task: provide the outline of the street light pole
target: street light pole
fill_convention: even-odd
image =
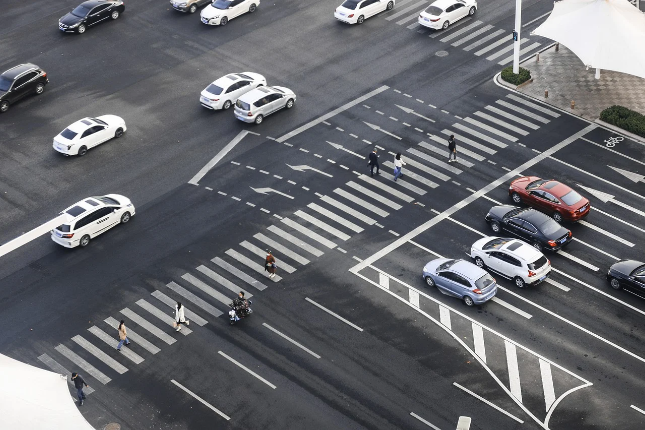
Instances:
[[[520,45],[521,17],[521,0],[516,0],[515,25],[514,43],[513,66],[513,74],[519,74],[519,67]]]

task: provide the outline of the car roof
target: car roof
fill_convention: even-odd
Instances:
[[[539,211],[529,208],[513,216],[513,218],[517,217],[518,218],[528,221],[536,225],[540,225],[547,221],[551,219],[551,218]]]
[[[66,128],[70,129],[70,130],[78,133],[86,130],[90,127],[97,124],[90,118],[84,118],[82,119],[77,121]]]
[[[500,249],[507,252],[512,254],[526,261],[534,261],[538,259],[542,254],[538,250],[522,241],[515,239],[513,239],[500,248]]]
[[[102,0],[89,0],[82,3],[80,4],[83,6],[88,7],[86,8],[91,8],[101,4],[112,3],[112,1]]]
[[[1,74],[8,78],[13,79],[25,72],[35,69],[39,69],[39,67],[31,63],[24,63],[26,64],[21,64],[14,67]]]
[[[560,197],[569,193],[572,189],[568,186],[558,181],[552,180],[540,186],[539,188],[557,197]],[[553,182],[557,183],[550,188],[545,187]]]
[[[474,264],[464,260],[458,260],[447,270],[455,272],[469,279],[470,280],[474,281],[488,273],[483,269]]]
[[[92,197],[88,197],[65,209],[61,214],[68,214],[68,222],[73,222],[77,218],[87,213],[105,205],[104,203]]]
[[[241,96],[240,100],[247,103],[252,103],[268,95],[278,93],[283,93],[282,91],[268,86],[263,86],[255,89]]]

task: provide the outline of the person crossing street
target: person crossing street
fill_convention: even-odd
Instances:
[[[379,169],[380,169],[379,163],[378,160],[377,150],[375,148],[372,153],[370,153],[368,158],[369,158],[368,166],[370,167],[371,176],[373,177],[374,175],[374,169],[376,166],[376,175],[380,175]]]
[[[276,261],[270,250],[269,250],[265,259],[265,271],[269,272],[269,278],[273,279],[275,277],[276,273]]]
[[[448,140],[448,146],[449,150],[448,161],[449,162],[457,161],[457,158],[456,143],[454,135],[451,135],[449,139]],[[451,160],[451,157],[455,159]]]
[[[131,343],[127,337],[127,330],[124,323],[124,320],[121,320],[118,328],[120,341],[119,342],[116,349],[120,352],[124,342],[127,347]]]
[[[402,166],[406,164],[402,159],[401,157],[401,153],[400,152],[396,154],[394,161],[395,168],[394,169],[394,181],[397,181],[398,178],[403,176],[402,173]]]

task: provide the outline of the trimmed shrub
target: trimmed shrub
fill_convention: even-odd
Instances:
[[[505,81],[515,85],[519,85],[531,79],[531,75],[529,70],[521,67],[519,69],[519,74],[513,74],[513,68],[514,67],[510,66],[502,70],[501,74],[501,78]]]
[[[645,116],[639,113],[622,106],[614,105],[603,110],[600,115],[601,120],[616,126],[629,132],[645,138]]]

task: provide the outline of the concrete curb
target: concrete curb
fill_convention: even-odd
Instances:
[[[645,144],[645,138],[635,134],[627,131],[619,127],[609,123],[603,121],[599,119],[596,119],[595,122],[600,125],[607,129],[613,130],[641,143]]]

